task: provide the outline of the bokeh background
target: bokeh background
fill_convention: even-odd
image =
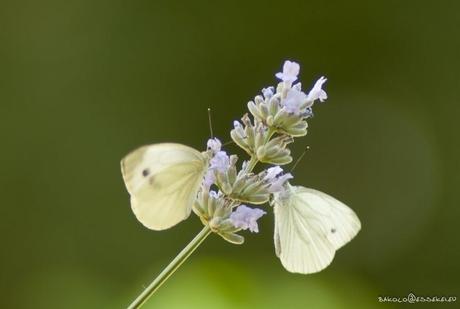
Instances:
[[[364,227],[356,239],[339,251],[332,265],[320,274],[305,276],[287,273],[275,256],[272,242],[273,220],[271,213],[261,219],[259,235],[246,233],[246,244],[234,247],[213,234],[174,276],[158,292],[144,308],[396,308],[398,304],[378,304],[377,296],[460,295],[459,180],[460,141],[458,135],[460,71],[460,1],[297,1],[283,2],[253,1],[180,1],[0,0],[0,194],[0,278],[0,308],[124,308],[201,228],[196,216],[169,230],[161,232],[147,231],[133,216],[119,170],[120,158],[142,144],[175,141],[203,150],[208,137],[207,108],[212,107],[215,134],[226,142],[233,121],[246,112],[246,103],[264,87],[277,83],[274,76],[286,58],[301,63],[301,80],[308,89],[321,74],[327,76],[328,102],[317,106],[306,138],[298,139],[291,149],[297,157],[308,144],[311,149],[295,171],[295,183],[325,191],[350,205],[358,214]]]

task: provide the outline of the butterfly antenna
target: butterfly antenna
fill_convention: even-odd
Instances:
[[[233,142],[235,141],[232,140],[228,141],[222,144],[222,146],[226,146],[235,143]]]
[[[214,138],[213,132],[212,121],[211,112],[211,108],[208,107],[208,119],[209,127],[211,138]]]
[[[311,147],[307,146],[302,153],[297,159],[294,164],[290,170],[290,172],[293,172],[294,170],[310,148]]]

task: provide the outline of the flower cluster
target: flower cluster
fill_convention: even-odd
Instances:
[[[296,83],[300,69],[299,63],[286,61],[281,72],[275,74],[280,81],[277,87],[269,87],[262,89],[262,95],[258,95],[247,105],[250,113],[243,116],[240,121],[235,120],[230,134],[233,142],[246,152],[249,156],[249,161],[244,161],[238,169],[238,157],[234,155],[228,155],[222,148],[221,142],[216,138],[209,139],[207,145],[207,152],[210,158],[209,166],[193,209],[205,225],[228,241],[237,244],[243,243],[244,239],[237,231],[248,229],[252,232],[258,232],[257,220],[266,213],[261,209],[249,207],[245,204],[259,205],[269,202],[275,193],[282,194],[289,179],[294,177],[289,173],[285,173],[280,166],[290,163],[292,159],[288,145],[293,142],[294,137],[307,135],[307,119],[313,115],[312,108],[314,102],[318,100],[322,102],[327,98],[327,93],[321,88],[327,79],[322,76],[308,93],[303,92],[300,82]],[[257,163],[264,163],[270,166],[256,174],[253,170]]]

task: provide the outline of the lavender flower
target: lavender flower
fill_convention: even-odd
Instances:
[[[279,193],[285,190],[284,186],[285,184],[288,180],[293,178],[293,177],[290,173],[286,173],[286,174],[276,178],[271,184],[268,190],[272,193]]]
[[[300,67],[298,63],[289,61],[290,60],[286,60],[284,63],[283,68],[283,72],[276,73],[276,77],[281,80],[285,82],[290,84],[296,80],[300,70]]]
[[[252,232],[258,233],[259,229],[258,228],[257,220],[265,214],[267,213],[260,209],[247,207],[246,205],[240,205],[230,216],[230,220],[235,227],[240,228],[244,230],[248,229]]]
[[[272,87],[263,88],[262,91],[262,93],[265,99],[269,99],[274,95],[274,91],[275,91],[274,87],[270,86]]]
[[[212,138],[208,140],[207,145],[208,150],[210,150],[214,153],[220,152],[222,145],[219,139],[215,138]]]
[[[308,101],[312,102],[318,99],[321,101],[319,102],[324,102],[327,98],[327,93],[322,89],[322,85],[328,80],[324,76],[319,79],[318,79],[313,87],[310,91],[307,97]]]
[[[282,174],[283,173],[283,169],[278,166],[268,168],[265,176],[263,179],[269,183],[270,185],[268,189],[270,193],[279,193],[283,191],[285,183],[290,179],[294,178],[293,177],[290,173]]]
[[[225,172],[230,166],[230,159],[226,152],[224,151],[218,151],[211,160],[210,163],[210,168],[208,169],[212,170],[214,169],[220,172]]]
[[[205,175],[203,181],[202,185],[208,192],[210,188],[216,181],[216,179],[215,175],[214,170],[210,169],[209,168]]]
[[[276,179],[277,175],[283,172],[283,170],[282,168],[278,166],[275,166],[267,169],[265,177],[263,179],[269,182],[271,182]]]
[[[301,91],[298,90],[294,88],[292,88],[287,92],[287,96],[286,97],[282,102],[284,109],[289,113],[291,113],[295,115],[300,115],[302,112],[302,105],[306,100],[307,102],[307,95]]]

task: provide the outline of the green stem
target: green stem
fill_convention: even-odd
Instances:
[[[155,279],[131,304],[128,309],[140,308],[158,289],[187,259],[198,247],[206,238],[211,232],[211,229],[206,225],[195,237],[170,263]]]
[[[252,172],[252,171],[258,162],[258,160],[256,156],[254,155],[250,160],[247,166],[246,171],[248,173]]]

